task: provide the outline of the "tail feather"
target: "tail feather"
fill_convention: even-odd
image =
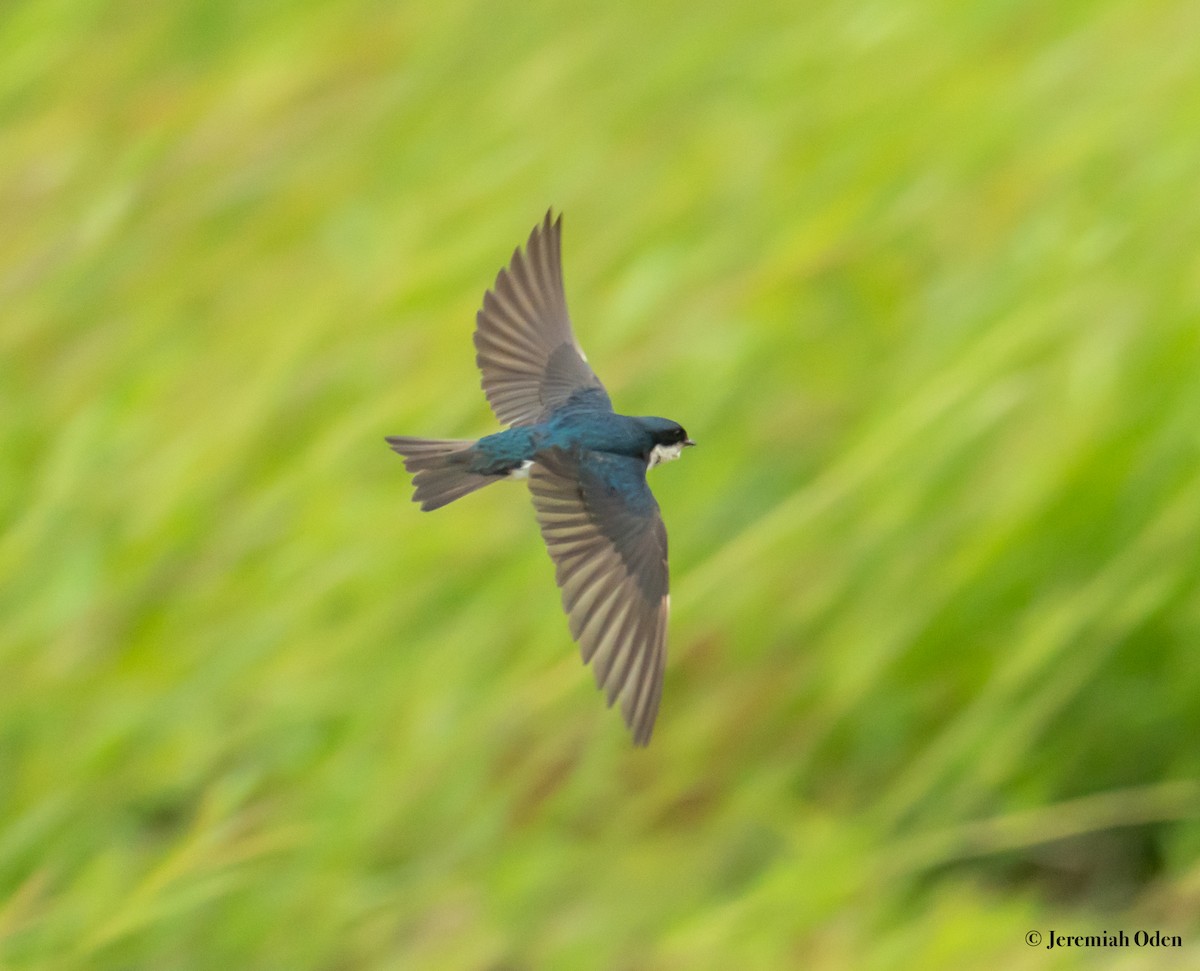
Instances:
[[[406,469],[412,474],[415,488],[413,499],[426,511],[436,509],[497,480],[499,476],[474,473],[467,468],[472,458],[473,440],[444,440],[397,436],[391,436],[386,439],[391,448],[403,457]]]

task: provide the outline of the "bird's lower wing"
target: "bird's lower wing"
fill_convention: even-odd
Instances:
[[[571,632],[579,644],[584,662],[592,664],[595,678],[610,705],[619,698],[624,718],[638,746],[648,743],[660,702],[665,662],[666,629],[669,607],[666,533],[659,510],[645,480],[645,464],[639,460],[589,452],[570,452],[554,449],[539,455],[531,471],[530,487],[542,535],[553,560]]]

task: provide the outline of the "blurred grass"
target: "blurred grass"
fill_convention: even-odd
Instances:
[[[13,1],[0,9],[0,392],[6,405],[0,425],[0,966],[7,968],[833,968],[1152,967],[1200,963],[1200,607],[1199,72],[1191,46],[1200,10],[1188,3],[899,3],[554,5],[178,4]],[[421,517],[383,434],[475,435],[493,430],[472,364],[472,313],[496,270],[550,203],[565,210],[567,287],[579,335],[622,411],[675,416],[703,446],[653,477],[671,534],[675,612],[664,706],[653,746],[636,753],[578,665],[526,499],[519,488],[488,490],[436,516]],[[1086,934],[1144,927],[1183,936],[1186,952],[1030,949],[1028,929]]]

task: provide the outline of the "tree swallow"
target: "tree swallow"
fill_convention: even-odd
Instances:
[[[678,422],[658,417],[632,417],[615,413],[608,394],[589,364],[571,328],[562,279],[560,244],[561,221],[548,214],[532,232],[523,253],[516,249],[507,268],[501,270],[477,314],[474,338],[483,390],[496,417],[510,428],[474,441],[388,436],[389,446],[401,455],[414,480],[414,499],[425,510],[433,510],[503,478],[527,478],[542,535],[554,564],[569,627],[610,706],[618,699],[636,745],[645,746],[650,739],[662,691],[669,598],[666,531],[656,501],[646,482],[647,469],[678,457],[684,447],[694,445]]]

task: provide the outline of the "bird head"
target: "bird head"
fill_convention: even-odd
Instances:
[[[679,458],[684,447],[694,446],[696,443],[689,438],[685,429],[676,422],[668,419],[653,417],[640,419],[651,435],[653,444],[647,455],[647,459],[649,467]]]

